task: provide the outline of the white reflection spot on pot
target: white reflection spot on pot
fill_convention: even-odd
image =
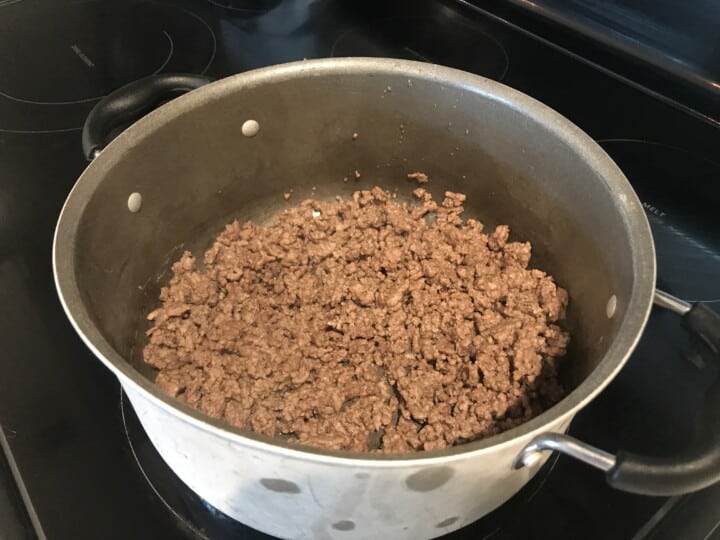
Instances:
[[[242,125],[242,132],[244,136],[249,137],[254,137],[259,132],[260,128],[259,123],[255,120],[250,119],[245,121]]]
[[[541,453],[536,451],[534,452],[530,452],[526,453],[522,458],[522,465],[526,467],[531,467],[539,461],[541,457]]]
[[[128,198],[127,203],[128,209],[131,213],[135,213],[139,212],[142,206],[142,195],[137,192],[132,192]]]
[[[615,295],[612,295],[609,299],[606,306],[606,314],[608,318],[612,318],[614,316],[617,306],[617,299]]]

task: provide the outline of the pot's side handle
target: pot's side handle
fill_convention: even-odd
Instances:
[[[533,439],[516,458],[514,466],[520,468],[527,465],[536,458],[538,452],[545,450],[555,450],[573,457],[604,471],[608,483],[615,488],[634,493],[655,496],[666,496],[679,495],[699,490],[720,481],[720,377],[708,390],[699,414],[697,428],[690,446],[680,454],[670,457],[641,456],[621,451],[615,456],[566,435],[551,433],[542,434]],[[716,361],[720,362],[720,315],[703,303],[691,304],[658,290],[655,299],[655,304],[682,315],[682,324],[686,329],[700,337],[714,353]]]
[[[698,418],[697,426],[691,445],[679,455],[669,458],[646,457],[624,452],[618,452],[615,465],[607,472],[607,479],[610,485],[626,491],[654,495],[671,495],[692,492],[708,486],[720,480],[720,378],[717,378],[707,391]],[[720,315],[705,304],[700,303],[690,304],[677,299],[661,291],[656,292],[656,303],[674,311],[682,316],[682,325],[689,331],[697,335],[713,352],[717,364],[720,359]],[[667,305],[667,300],[671,300],[671,305]]]
[[[88,160],[92,161],[113,138],[113,131],[128,126],[166,101],[209,83],[211,79],[203,75],[187,74],[156,74],[134,81],[112,92],[96,104],[89,114],[83,127],[82,138],[83,152]]]

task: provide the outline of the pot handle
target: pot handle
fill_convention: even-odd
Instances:
[[[92,161],[113,138],[112,131],[135,122],[164,102],[209,83],[211,79],[203,75],[187,74],[164,74],[148,76],[125,85],[115,90],[98,102],[90,112],[83,126],[82,137],[83,151],[88,161]]]
[[[563,434],[547,432],[536,437],[515,457],[514,468],[521,468],[535,461],[539,452],[546,450],[554,450],[580,460],[605,472],[608,484],[623,491],[652,496],[669,496],[685,494],[699,490],[720,481],[720,377],[708,390],[702,405],[699,417],[701,429],[696,430],[692,444],[679,455],[672,457],[641,456],[621,451],[613,455]],[[716,362],[720,365],[720,315],[703,303],[691,304],[657,289],[655,296],[655,304],[675,312],[681,316],[681,325],[702,339],[713,352]]]

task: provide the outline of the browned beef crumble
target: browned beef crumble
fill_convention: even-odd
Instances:
[[[145,361],[159,370],[156,381],[163,390],[210,415],[239,427],[317,447],[357,451],[399,452],[437,449],[495,434],[527,421],[565,395],[558,379],[558,360],[564,353],[570,337],[555,324],[564,317],[568,294],[541,270],[527,268],[531,255],[530,243],[508,241],[509,228],[503,225],[486,235],[479,220],[462,220],[464,195],[448,191],[439,206],[422,186],[414,190],[419,205],[397,204],[389,192],[376,187],[333,202],[309,200],[280,213],[271,225],[261,227],[251,222],[229,224],[205,254],[202,266],[187,252],[173,266],[174,276],[160,294],[162,305],[147,316],[153,323],[144,352]]]
[[[416,182],[419,184],[423,184],[428,182],[429,180],[427,174],[426,174],[422,172],[415,172],[407,175],[408,179]]]

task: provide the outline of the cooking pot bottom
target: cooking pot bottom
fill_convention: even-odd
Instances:
[[[125,393],[120,389],[120,407],[125,436],[133,456],[143,476],[158,497],[183,526],[202,537],[217,540],[233,540],[238,538],[257,539],[257,540],[272,538],[235,520],[219,510],[203,499],[183,483],[162,458],[150,441]],[[500,507],[484,517],[464,528],[479,538],[484,538],[513,520],[518,514],[544,487],[557,463],[558,454],[553,454],[531,480],[515,495]]]

